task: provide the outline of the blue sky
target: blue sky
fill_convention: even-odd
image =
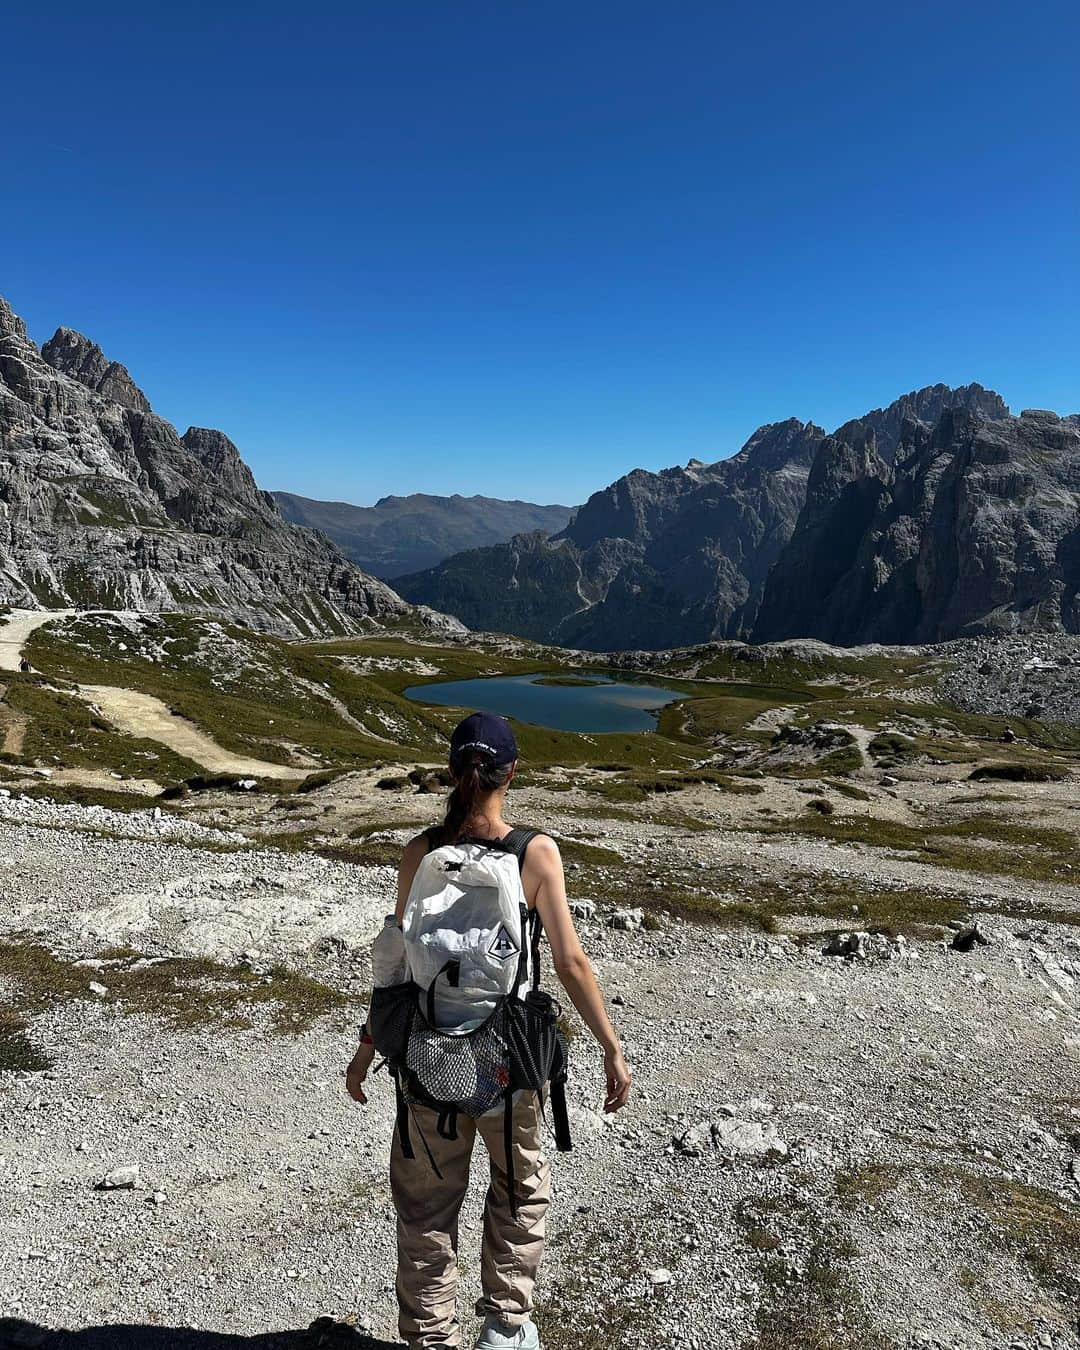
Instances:
[[[85,331],[128,367],[160,412],[178,424],[218,425],[235,439],[263,486],[368,503],[387,491],[473,492],[573,503],[625,471],[731,454],[758,424],[793,415],[831,426],[926,382],[982,380],[1017,408],[1080,409],[1080,7],[1070,3],[726,3],[404,0],[344,4],[76,5],[58,0],[50,6],[6,6],[0,287],[40,342],[60,323]]]

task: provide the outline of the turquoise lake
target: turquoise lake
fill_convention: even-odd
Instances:
[[[403,692],[411,701],[496,713],[542,727],[573,732],[638,732],[655,730],[657,710],[683,696],[679,691],[658,685],[616,682],[606,677],[573,673],[573,678],[589,681],[580,685],[546,685],[537,681],[564,675],[568,672],[543,672],[521,676],[499,676],[412,686]]]

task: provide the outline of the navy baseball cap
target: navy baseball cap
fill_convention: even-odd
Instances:
[[[489,756],[497,767],[508,766],[518,759],[518,749],[512,729],[506,719],[493,713],[478,712],[470,715],[460,722],[452,734],[450,746],[450,760],[454,761],[469,751],[477,751]]]

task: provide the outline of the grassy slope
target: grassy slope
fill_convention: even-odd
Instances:
[[[227,749],[283,763],[297,762],[297,753],[326,767],[441,758],[447,734],[462,710],[425,705],[403,698],[403,690],[417,683],[547,671],[562,679],[576,658],[558,650],[520,642],[511,653],[490,642],[469,646],[398,635],[297,644],[196,618],[171,615],[126,632],[90,617],[37,630],[30,642],[33,664],[54,680],[120,685],[151,693],[204,728]],[[942,762],[1001,752],[1000,737],[1009,723],[1022,739],[1003,756],[1018,762],[1080,750],[1080,730],[1021,720],[973,716],[910,700],[935,680],[938,664],[921,657],[778,654],[768,649],[723,648],[702,653],[655,654],[639,677],[661,679],[684,697],[660,712],[657,734],[574,734],[523,724],[515,725],[527,767],[617,764],[632,774],[688,769],[729,737],[766,748],[774,733],[749,727],[760,714],[781,706],[795,726],[829,720],[908,733],[871,757],[884,765],[923,753]],[[69,724],[77,718],[72,705],[59,717],[60,702],[15,683],[8,703],[20,703],[31,719],[26,758],[84,763],[93,758],[90,735],[72,738]],[[129,753],[107,745],[108,732],[100,727],[94,747],[109,768],[121,758],[130,773]],[[159,751],[158,776],[182,777],[189,769]],[[311,687],[322,687],[363,729],[351,724]],[[626,678],[616,656],[589,667]],[[842,773],[858,766],[857,757],[840,755],[831,767]],[[798,776],[804,769],[777,766],[776,771]],[[627,799],[641,799],[634,783]]]

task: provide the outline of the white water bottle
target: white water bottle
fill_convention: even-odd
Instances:
[[[394,914],[386,915],[383,926],[373,943],[371,957],[373,986],[383,987],[404,982],[407,976],[404,941],[401,927]]]

